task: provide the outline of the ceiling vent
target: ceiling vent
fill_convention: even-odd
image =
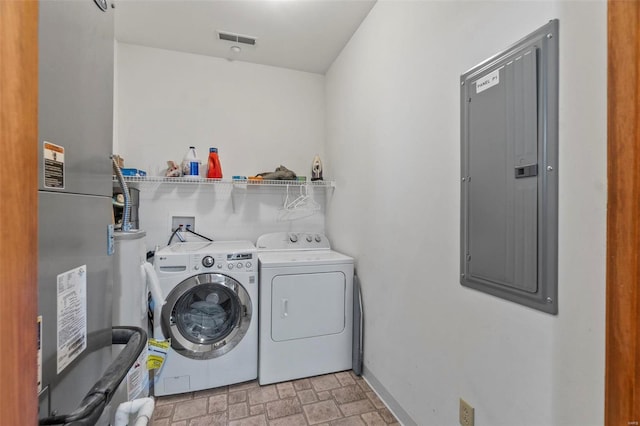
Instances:
[[[228,41],[236,43],[240,43],[248,45],[255,46],[258,38],[250,36],[237,34],[228,32],[218,31],[218,35],[220,40]]]

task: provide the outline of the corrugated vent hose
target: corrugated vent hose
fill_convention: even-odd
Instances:
[[[126,346],[109,366],[103,375],[93,386],[80,403],[79,408],[70,414],[60,415],[39,419],[39,425],[90,426],[94,426],[111,400],[115,391],[146,346],[147,334],[143,329],[138,327],[119,326],[112,328],[112,344],[126,344]]]
[[[130,194],[128,186],[124,179],[124,177],[115,157],[112,157],[113,169],[116,174],[117,179],[120,185],[124,198],[124,202],[122,224],[122,231],[129,232],[131,228],[130,219]]]

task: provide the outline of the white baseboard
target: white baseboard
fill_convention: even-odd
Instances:
[[[401,425],[406,426],[417,426],[417,424],[393,397],[375,376],[366,366],[363,365],[362,376],[372,389],[387,407],[394,415]]]

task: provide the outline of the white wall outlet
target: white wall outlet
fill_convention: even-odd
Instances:
[[[182,224],[182,229],[186,231],[187,225],[190,230],[195,232],[195,216],[172,216],[171,225],[171,232],[175,231]]]
[[[461,398],[460,397],[459,404],[459,419],[460,425],[465,426],[474,426],[474,408]]]

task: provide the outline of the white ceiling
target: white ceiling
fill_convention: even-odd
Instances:
[[[230,59],[324,74],[349,40],[375,3],[375,0],[115,0],[116,39],[121,42]],[[256,37],[256,47],[219,40],[217,30]],[[242,50],[237,55],[229,48],[237,44]]]

